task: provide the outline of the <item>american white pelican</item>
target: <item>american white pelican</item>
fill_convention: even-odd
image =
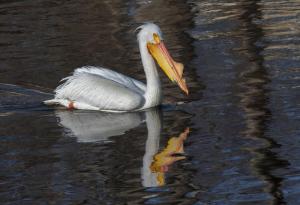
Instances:
[[[74,71],[73,75],[63,79],[65,82],[55,89],[55,99],[44,101],[44,103],[49,105],[54,104],[59,104],[68,108],[95,110],[121,112],[140,110],[156,106],[160,104],[162,100],[161,84],[154,59],[163,70],[172,82],[176,82],[183,91],[188,95],[188,89],[182,76],[183,72],[183,65],[174,61],[168,52],[163,42],[162,34],[160,28],[156,25],[152,23],[148,23],[136,28],[140,31],[137,35],[141,57],[147,81],[147,85],[135,79],[105,68],[89,66],[78,68]]]

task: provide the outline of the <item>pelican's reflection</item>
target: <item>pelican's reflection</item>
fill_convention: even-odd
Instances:
[[[97,142],[105,140],[112,136],[122,135],[127,131],[138,126],[143,122],[146,121],[148,133],[143,161],[143,166],[141,172],[142,183],[144,187],[153,187],[165,185],[165,172],[167,172],[170,165],[177,161],[185,158],[183,155],[183,143],[189,132],[188,128],[177,137],[170,138],[166,147],[159,153],[159,144],[162,128],[162,115],[161,110],[157,108],[153,108],[143,112],[123,113],[109,113],[97,112],[75,111],[71,112],[66,110],[60,110],[56,111],[56,115],[58,118],[61,125],[69,130],[78,138],[78,142]]]
[[[114,136],[123,135],[127,131],[131,129],[136,127],[142,123],[144,118],[142,112],[128,113],[115,113],[93,112],[81,111],[77,110],[71,112],[67,110],[59,110],[55,112],[58,118],[61,125],[71,131],[73,135],[77,136],[78,142],[94,142],[107,140],[109,137]]]

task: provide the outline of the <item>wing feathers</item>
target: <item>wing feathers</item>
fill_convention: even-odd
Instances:
[[[146,88],[145,84],[141,82],[130,77],[126,76],[122,74],[109,69],[99,67],[87,66],[83,66],[85,67],[77,68],[74,72],[74,74],[85,73],[87,73],[96,75],[101,76],[107,79],[117,82],[130,88],[134,90],[139,93],[143,94],[145,92]]]
[[[66,99],[72,101],[84,103],[93,106],[97,107],[101,110],[116,110],[125,111],[137,109],[143,106],[144,102],[144,98],[142,93],[145,93],[141,88],[145,87],[142,83],[126,76],[107,69],[98,68],[94,67],[85,67],[76,69],[72,76],[65,78],[65,82],[61,85],[54,91],[56,92],[55,99]],[[136,85],[140,85],[140,87]]]

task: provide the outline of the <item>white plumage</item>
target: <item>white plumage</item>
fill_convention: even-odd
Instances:
[[[162,46],[160,39],[162,40],[161,32],[158,26],[151,23],[149,23],[139,27],[138,40],[141,57],[147,81],[147,85],[137,80],[111,70],[99,67],[87,66],[81,68],[77,68],[72,75],[63,79],[65,82],[55,89],[55,99],[45,101],[44,103],[49,105],[58,104],[70,108],[107,111],[118,112],[124,112],[144,109],[156,106],[160,104],[162,100],[161,85],[155,62],[150,53],[147,47],[149,43],[157,46]],[[167,62],[171,63],[171,57],[167,55],[169,61]],[[159,37],[159,42],[155,39],[155,35]]]
[[[66,99],[75,103],[74,106],[79,109],[89,109],[109,111],[125,111],[139,109],[144,103],[143,94],[145,91],[145,84],[126,76],[108,69],[93,67],[83,67],[75,70],[72,76],[65,78],[65,83],[59,86],[55,91],[55,99]]]

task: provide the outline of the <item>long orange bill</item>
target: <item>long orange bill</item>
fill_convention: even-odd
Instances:
[[[150,53],[154,58],[156,60],[158,64],[166,74],[172,82],[176,82],[181,89],[188,95],[188,89],[185,80],[182,76],[184,67],[183,64],[177,62],[173,60],[169,53],[164,44],[159,38],[157,35],[154,35],[154,40],[155,38],[156,43],[148,43],[147,46]]]

